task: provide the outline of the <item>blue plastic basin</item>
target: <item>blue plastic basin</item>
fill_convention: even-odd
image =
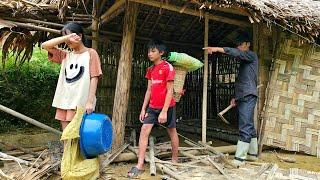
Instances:
[[[84,115],[83,118],[80,129],[80,149],[83,156],[88,159],[97,157],[100,154],[102,154],[106,152],[111,149],[113,136],[112,128],[112,124],[109,117],[107,115],[103,114],[96,113],[92,113],[88,115]]]

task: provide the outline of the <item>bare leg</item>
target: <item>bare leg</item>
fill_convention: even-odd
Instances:
[[[62,131],[64,131],[64,130],[74,117],[75,116],[75,112],[77,111],[74,110],[67,110],[66,121],[61,121],[60,120],[61,124]],[[64,141],[64,148],[66,145],[66,141]]]
[[[177,128],[168,128],[167,131],[169,135],[171,140],[172,152],[172,161],[173,163],[177,163],[178,161],[178,156],[179,140],[178,135],[176,129]]]
[[[153,124],[144,124],[141,129],[140,133],[139,144],[139,148],[138,163],[136,167],[141,170],[144,168],[144,163],[145,155],[148,143],[148,139],[153,126]]]

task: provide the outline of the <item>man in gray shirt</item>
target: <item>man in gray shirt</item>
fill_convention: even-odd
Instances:
[[[209,54],[216,53],[223,53],[234,57],[240,61],[239,73],[235,83],[235,95],[230,103],[233,107],[237,106],[238,111],[239,131],[240,136],[237,144],[237,148],[233,164],[237,166],[243,165],[245,160],[257,160],[258,145],[257,142],[257,135],[253,120],[254,114],[254,110],[257,100],[257,88],[258,66],[258,59],[257,54],[249,50],[250,44],[250,38],[246,35],[240,35],[236,40],[236,48],[224,47],[206,47],[202,49],[207,50]]]

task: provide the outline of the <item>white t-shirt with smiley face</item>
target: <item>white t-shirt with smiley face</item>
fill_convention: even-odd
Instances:
[[[84,52],[79,54],[72,52],[66,54],[66,58],[62,61],[61,66],[60,73],[55,93],[52,105],[54,107],[62,109],[75,109],[78,107],[85,107],[88,98],[90,85],[90,54],[88,50]]]

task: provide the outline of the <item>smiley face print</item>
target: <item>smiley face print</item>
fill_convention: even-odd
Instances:
[[[85,67],[82,65],[75,59],[68,62],[65,67],[65,72],[66,82],[68,83],[72,83],[78,80],[82,77],[84,73]]]

